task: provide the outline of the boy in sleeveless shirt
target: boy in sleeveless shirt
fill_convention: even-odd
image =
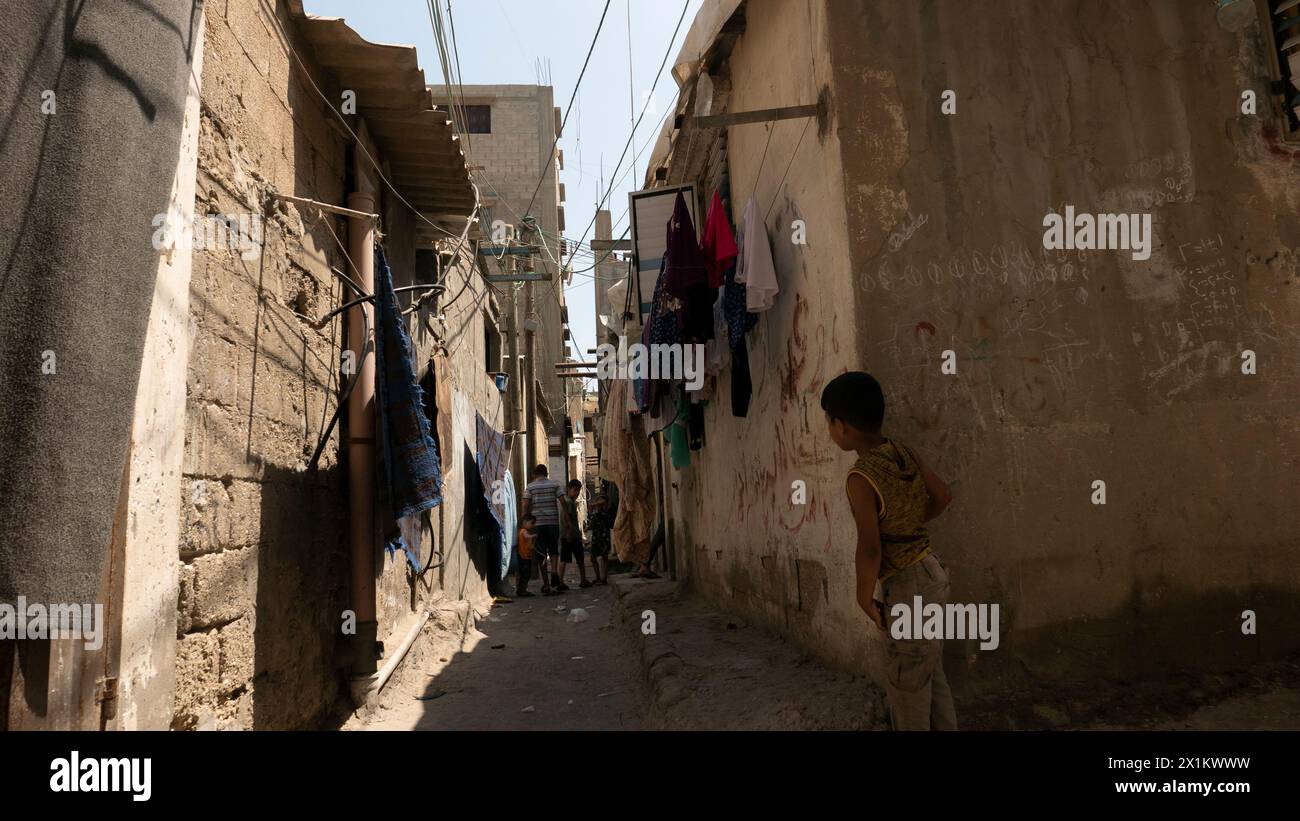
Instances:
[[[919,595],[923,606],[935,603],[942,607],[948,601],[949,583],[946,570],[933,551],[924,523],[940,514],[951,501],[951,490],[906,446],[881,435],[885,402],[880,384],[870,375],[861,371],[844,373],[826,385],[821,400],[832,440],[841,450],[857,452],[858,458],[847,477],[846,490],[857,530],[855,567],[858,605],[876,627],[887,633],[885,675],[892,725],[897,730],[956,729],[955,709],[942,666],[942,639],[897,639],[889,628],[894,606],[901,603],[910,611]]]

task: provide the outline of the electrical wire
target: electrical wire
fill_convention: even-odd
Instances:
[[[773,195],[773,199],[764,215],[764,223],[770,214],[785,183],[788,174],[805,136],[808,128],[808,127],[814,119],[810,118],[806,120],[798,141],[793,152],[791,154],[790,159],[779,183]]]
[[[606,0],[597,28],[576,82],[558,132],[556,133],[549,155],[554,156],[558,141],[566,125],[591,57],[597,42],[610,5],[611,0]],[[549,169],[550,164],[548,161],[547,168],[543,170],[528,204],[524,210],[525,215],[529,213]]]
[[[384,173],[379,164],[366,148],[364,143],[348,124],[345,118],[315,83],[301,57],[293,47],[291,39],[276,16],[271,14],[271,19],[279,30],[290,53],[298,64],[311,87],[352,137],[357,147],[392,194],[414,214],[434,229],[453,239],[459,239],[463,245],[477,208],[479,198],[477,192],[475,209],[466,218],[466,229],[460,237],[433,222],[406,200]]]
[[[690,0],[685,1],[675,29],[645,103],[630,134],[612,174],[616,174],[634,141],[636,133],[654,96],[654,93],[663,74],[664,69],[671,54],[678,34],[690,5]],[[605,194],[598,203],[596,211],[599,212],[611,194],[615,183],[612,177],[611,182]],[[595,213],[578,243],[585,241],[588,233],[594,225],[596,218]]]

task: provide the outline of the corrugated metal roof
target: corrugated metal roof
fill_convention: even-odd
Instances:
[[[418,63],[415,46],[378,44],[366,41],[341,19],[306,15],[299,0],[290,0],[289,8],[306,40],[310,43],[316,63],[337,77],[340,87],[356,92],[357,107],[382,155],[377,159],[389,165],[388,177],[406,200],[428,218],[455,216],[462,219],[473,210],[475,199],[463,151],[446,113],[434,110],[434,102]]]

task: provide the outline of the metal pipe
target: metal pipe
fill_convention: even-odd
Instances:
[[[382,689],[405,657],[431,615],[431,611],[425,608],[419,616],[416,622],[407,632],[402,642],[380,670],[374,685],[373,692],[378,692]]]
[[[347,441],[349,474],[351,567],[350,598],[357,624],[356,649],[353,659],[353,675],[372,675],[376,668],[375,644],[377,640],[374,503],[376,483],[375,450],[375,361],[373,336],[376,331],[374,305],[363,302],[348,309],[348,341],[357,375],[357,384],[348,397],[348,422]],[[372,193],[352,192],[347,202],[356,214],[349,221],[349,256],[354,267],[353,277],[365,293],[374,294],[374,222],[369,215],[376,205]]]
[[[302,205],[314,207],[320,210],[338,214],[356,219],[365,219],[376,223],[380,217],[376,213],[340,207],[305,198],[295,197],[290,195],[278,193],[271,193],[272,197]],[[362,195],[369,197],[370,207],[373,208],[374,199],[369,195]],[[351,205],[352,200],[350,195],[349,201]]]

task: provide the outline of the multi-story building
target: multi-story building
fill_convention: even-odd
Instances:
[[[561,238],[564,229],[564,185],[558,181],[564,158],[557,145],[563,113],[554,104],[554,92],[551,86],[513,85],[456,85],[451,108],[472,175],[479,187],[482,202],[480,232],[485,241],[501,242],[505,225],[516,242],[528,241],[538,249],[528,262],[517,262],[517,272],[527,269],[548,275],[544,281],[507,285],[517,321],[519,349],[525,364],[506,362],[501,370],[512,374],[512,379],[527,379],[525,333],[534,334],[535,354],[532,364],[537,393],[536,417],[550,420],[546,430],[536,437],[549,444],[538,456],[549,453],[552,475],[564,475],[564,424],[567,414],[567,391],[573,390],[556,372],[556,365],[575,353],[567,347],[563,273],[567,250]],[[448,107],[446,85],[431,85],[431,89],[440,106]],[[505,273],[504,260],[486,259],[490,273]],[[526,217],[536,229],[530,232]],[[509,344],[502,348],[508,357]]]

